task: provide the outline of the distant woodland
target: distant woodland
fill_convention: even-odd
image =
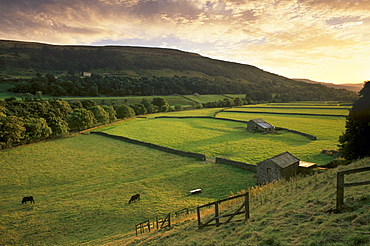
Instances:
[[[48,73],[45,77],[35,77],[30,80],[18,82],[11,91],[15,93],[29,93],[33,95],[40,91],[44,94],[48,94],[56,97],[65,96],[125,96],[134,95],[138,96],[167,95],[178,94],[187,95],[196,93],[201,94],[245,94],[249,102],[280,102],[299,101],[322,100],[353,101],[356,97],[356,93],[345,90],[341,90],[330,88],[320,85],[312,85],[303,83],[298,86],[287,85],[272,81],[268,82],[262,82],[258,85],[246,82],[221,79],[211,79],[196,77],[175,76],[171,77],[154,77],[149,78],[145,77],[111,76],[94,75],[83,78],[76,76],[69,75],[57,78]]]
[[[274,74],[266,72],[254,66],[222,61],[203,57],[197,54],[168,49],[137,47],[121,47],[109,46],[101,47],[79,46],[59,46],[42,44],[0,40],[0,76],[16,76],[24,71],[32,74],[29,79],[20,81],[13,90],[13,92],[34,94],[38,91],[55,96],[106,96],[149,95],[194,94],[246,94],[248,101],[282,102],[310,100],[328,100],[353,101],[357,97],[356,93],[343,90],[330,88],[317,84],[310,84],[293,80]],[[83,78],[79,76],[82,71],[92,72],[92,76]]]

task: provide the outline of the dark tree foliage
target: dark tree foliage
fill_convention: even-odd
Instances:
[[[22,81],[16,84],[12,91],[18,93],[27,93],[34,94],[39,91],[43,94],[49,94],[53,96],[96,96],[100,95],[117,96],[140,95],[145,96],[150,95],[195,94],[193,93],[206,94],[245,94],[250,101],[257,102],[280,102],[297,101],[320,100],[353,101],[357,98],[356,94],[350,91],[334,89],[321,85],[315,85],[298,82],[295,84],[266,81],[262,79],[257,83],[252,83],[239,80],[219,79],[220,78],[210,79],[206,78],[178,76],[168,77],[154,77],[149,78],[145,77],[109,76],[105,77],[98,75],[82,78],[70,75],[64,76],[54,80],[52,76],[48,73],[47,77],[34,78],[29,81]]]
[[[345,132],[339,139],[339,148],[342,155],[345,159],[349,160],[353,160],[365,157],[370,155],[370,81],[366,81],[363,88],[360,92],[361,98],[355,102],[347,118],[346,123],[346,128]]]

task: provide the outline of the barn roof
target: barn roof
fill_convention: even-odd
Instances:
[[[254,119],[250,120],[252,121],[258,125],[265,129],[269,128],[273,128],[275,127],[263,120],[264,119],[259,118],[260,119]]]
[[[289,166],[295,163],[300,161],[300,160],[288,152],[284,152],[282,153],[277,155],[270,158],[269,159],[278,165],[282,168],[288,167]]]

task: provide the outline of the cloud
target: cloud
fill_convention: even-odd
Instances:
[[[344,60],[358,56],[362,57],[370,55],[370,5],[368,0],[202,0],[32,0],[3,0],[0,9],[0,38],[35,41],[59,44],[97,44],[112,43],[116,44],[170,47],[196,52],[216,58],[274,68],[304,66],[321,63],[323,59]]]

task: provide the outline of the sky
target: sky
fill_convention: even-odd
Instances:
[[[341,83],[362,83],[370,79],[370,0],[198,0],[0,0],[0,40],[15,40],[67,45],[93,45],[97,46],[112,45],[172,48],[195,53],[212,58],[257,66],[263,70],[291,78],[304,78],[322,82]]]

